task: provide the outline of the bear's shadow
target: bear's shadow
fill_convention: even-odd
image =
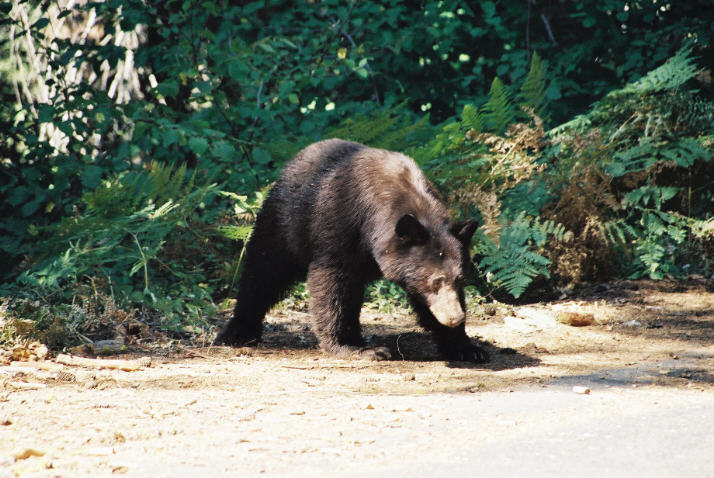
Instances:
[[[417,362],[438,362],[444,360],[440,355],[430,333],[412,331],[410,332],[371,336],[370,345],[388,347],[392,353],[392,360],[398,361],[403,360]],[[542,362],[537,358],[529,356],[510,348],[502,348],[485,341],[477,341],[489,355],[489,361],[484,363],[478,363],[458,361],[447,361],[448,368],[483,369],[495,371],[536,366]]]
[[[369,346],[375,346],[387,347],[392,353],[392,361],[433,362],[445,361],[440,355],[430,333],[418,331],[408,331],[401,333],[367,330],[365,335]],[[456,368],[489,370],[496,371],[535,366],[541,364],[540,360],[510,348],[501,348],[485,341],[480,341],[481,346],[488,352],[490,359],[487,363],[479,363],[452,361],[447,361],[447,367]],[[283,324],[271,324],[266,327],[260,347],[265,349],[280,348],[298,350],[313,350],[319,348],[317,340],[307,327]]]

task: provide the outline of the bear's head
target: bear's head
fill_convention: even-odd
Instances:
[[[396,221],[393,237],[388,248],[378,259],[384,277],[395,282],[405,289],[410,295],[427,306],[438,322],[449,327],[459,326],[465,319],[464,282],[470,266],[469,249],[472,236],[478,225],[475,219],[454,223],[445,220],[437,225],[423,223],[414,214],[404,214]]]

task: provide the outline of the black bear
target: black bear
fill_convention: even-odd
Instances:
[[[247,247],[234,316],[216,338],[216,344],[249,345],[260,341],[264,315],[295,282],[307,279],[312,327],[323,350],[341,357],[356,356],[380,360],[390,358],[389,350],[383,347],[365,347],[359,321],[365,286],[380,277],[393,281],[406,290],[422,326],[431,332],[443,357],[450,360],[487,361],[489,355],[469,338],[465,331],[464,277],[470,264],[468,249],[477,224],[474,219],[452,223],[435,189],[412,159],[402,154],[332,138],[306,147],[288,163],[263,204]]]

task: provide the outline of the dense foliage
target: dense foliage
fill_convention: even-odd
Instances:
[[[174,334],[195,336],[209,330],[216,303],[230,295],[240,270],[243,247],[265,191],[283,163],[301,147],[320,138],[337,136],[412,154],[446,196],[455,217],[477,215],[483,222],[474,245],[477,294],[520,297],[536,278],[549,278],[555,287],[618,276],[659,278],[668,276],[713,275],[712,68],[713,9],[708,1],[674,2],[559,1],[547,2],[485,1],[468,5],[458,1],[382,2],[306,1],[207,2],[187,1],[15,2],[0,2],[0,275],[13,316],[37,319],[38,330],[63,330],[59,344],[111,335],[114,327],[131,319]],[[378,284],[369,291],[374,302],[382,295],[399,296],[392,284]]]

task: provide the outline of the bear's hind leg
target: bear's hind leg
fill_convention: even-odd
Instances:
[[[214,343],[234,346],[253,345],[260,341],[262,333],[262,324],[265,314],[282,298],[289,287],[299,280],[304,280],[306,272],[285,248],[275,225],[274,215],[269,214],[270,205],[266,199],[266,204],[258,217],[254,231],[246,249],[244,268],[239,281],[236,305],[233,316],[216,338]]]
[[[247,263],[239,283],[239,289],[233,316],[216,338],[215,343],[219,344],[239,346],[244,345],[254,345],[261,340],[263,319],[268,310],[281,299],[290,286],[300,279],[299,270],[293,266],[288,266],[264,259],[259,267],[251,266]]]
[[[359,317],[364,295],[364,283],[356,278],[357,276],[335,266],[323,266],[312,264],[308,273],[308,286],[310,294],[310,310],[313,322],[313,330],[316,335],[323,350],[338,357],[344,358],[353,357],[375,360],[385,360],[391,358],[391,354],[386,347],[366,347],[362,338]]]

